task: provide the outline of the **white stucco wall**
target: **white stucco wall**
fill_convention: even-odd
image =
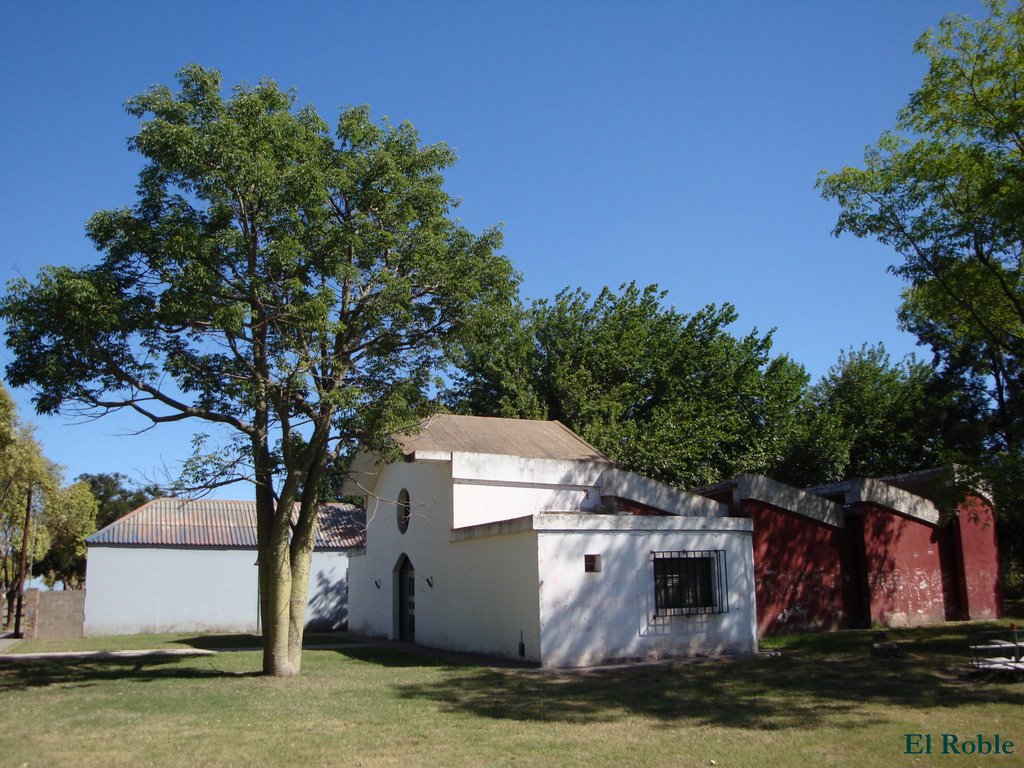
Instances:
[[[600,503],[599,479],[607,464],[478,454],[454,453],[452,460],[452,477],[454,485],[453,528],[459,528],[505,520],[544,511],[589,511]]]
[[[257,632],[259,611],[256,554],[254,550],[197,548],[162,548],[91,546],[88,552],[84,633],[93,636],[97,635],[178,632]],[[346,552],[315,552],[311,563],[307,623],[312,627],[341,628],[347,607],[346,579],[348,558]]]
[[[349,595],[347,582],[349,557],[345,551],[314,551],[311,558],[310,571],[307,593],[306,628],[313,630],[339,630],[347,628]]]
[[[471,651],[509,658],[541,662],[541,653],[536,532],[525,532],[457,541],[450,545],[449,578],[455,579],[451,586],[456,594],[445,600],[438,621],[429,623],[431,643],[450,649]],[[523,655],[519,655],[519,642],[523,642]]]
[[[728,519],[595,516],[590,530],[579,530],[580,519],[557,519],[571,516],[543,516],[538,533],[542,651],[543,666],[585,666],[618,659],[653,658],[674,655],[740,653],[756,651],[757,641],[750,520]],[[725,550],[729,612],[711,615],[654,617],[654,584],[651,551],[700,550]],[[585,554],[601,555],[601,572],[592,574],[583,571]]]
[[[397,588],[396,566],[403,552],[410,558],[416,573],[417,640],[426,643],[426,617],[436,610],[424,579],[444,573],[452,518],[451,462],[415,462],[395,464],[382,467],[371,496],[366,499],[367,533],[365,553],[351,557],[349,563],[349,629],[372,636],[397,638],[396,614]],[[411,515],[406,533],[400,533],[397,522],[396,500],[403,487],[409,492]]]
[[[250,550],[185,549],[91,546],[88,553],[84,629],[85,635],[98,635],[173,632],[254,632],[257,626],[258,606],[257,571],[254,552]]]
[[[365,554],[350,558],[350,630],[370,635],[398,638],[396,568],[403,553],[415,567],[416,643],[435,647],[518,658],[519,642],[524,644],[525,659],[540,661],[536,539],[533,532],[452,542],[453,502],[460,486],[453,486],[450,462],[416,462],[391,465],[383,469],[367,508],[367,541]],[[476,492],[461,500],[510,517],[519,507],[502,494],[509,489],[475,485]],[[412,514],[406,534],[399,532],[395,500],[403,487],[409,491]]]
[[[424,645],[517,658],[522,640],[526,659],[552,666],[593,664],[608,659],[699,653],[746,652],[756,649],[751,521],[719,517],[644,517],[580,514],[552,514],[550,510],[588,510],[601,500],[596,483],[606,466],[456,454],[454,459],[397,463],[382,468],[368,503],[366,553],[350,558],[350,629],[364,634],[397,638],[397,566],[404,553],[415,567],[416,642]],[[728,574],[729,613],[702,617],[654,618],[652,550],[725,549]],[[398,529],[396,501],[403,487],[410,493],[412,516],[405,534]],[[602,573],[583,573],[583,554],[602,554]]]

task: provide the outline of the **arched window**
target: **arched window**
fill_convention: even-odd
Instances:
[[[400,532],[404,534],[408,527],[411,514],[411,506],[410,497],[408,491],[403,488],[399,494],[397,504],[397,522]]]

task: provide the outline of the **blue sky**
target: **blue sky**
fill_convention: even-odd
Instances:
[[[227,85],[271,77],[332,121],[343,104],[370,104],[375,115],[413,122],[425,142],[447,141],[461,158],[448,177],[448,190],[464,201],[457,214],[474,231],[502,222],[506,252],[522,275],[525,298],[549,297],[568,285],[594,292],[632,280],[659,284],[682,312],[729,300],[740,312],[735,333],[775,328],[775,353],[787,353],[819,377],[845,348],[883,341],[896,359],[915,350],[914,338],[898,331],[895,316],[901,284],[885,271],[894,256],[877,243],[830,237],[837,211],[813,189],[818,171],[857,164],[922,78],[926,62],[911,52],[915,39],[950,11],[983,16],[982,2],[862,0],[851,2],[381,2],[94,2],[4,3],[0,6],[0,147],[0,280],[34,275],[42,264],[86,265],[99,257],[83,234],[83,223],[95,210],[131,204],[139,161],[125,146],[137,123],[122,110],[123,100],[157,83],[173,84],[175,71],[189,61],[220,69]],[[23,417],[35,423],[48,456],[65,466],[68,474],[111,471],[158,479],[189,453],[191,427],[161,427],[138,436],[128,434],[146,425],[125,416],[74,425],[68,418],[34,416],[27,391],[14,391]],[[221,490],[220,497],[248,496],[248,488]]]

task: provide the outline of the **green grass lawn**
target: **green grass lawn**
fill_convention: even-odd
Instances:
[[[1024,682],[969,675],[964,624],[890,633],[905,652],[901,660],[871,657],[872,631],[772,638],[763,645],[781,652],[773,656],[566,673],[462,665],[388,649],[353,646],[305,652],[301,678],[273,679],[259,676],[260,653],[241,651],[197,658],[48,660],[0,664],[0,766],[63,766],[233,765],[238,766],[579,766],[854,766],[858,767],[1024,765]],[[1017,743],[1013,757],[903,755],[906,733],[998,734]],[[200,646],[201,637],[104,638],[104,648]],[[61,650],[95,649],[97,640],[61,642]],[[244,647],[252,642],[220,637],[205,647]],[[24,652],[44,649],[40,641],[25,641],[14,647]]]

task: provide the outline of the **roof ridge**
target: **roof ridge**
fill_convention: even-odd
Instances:
[[[144,510],[158,501],[168,497],[157,497],[149,500],[137,508],[114,520],[107,525],[91,534],[89,536],[95,536],[113,527],[125,523],[129,518],[133,518]]]

